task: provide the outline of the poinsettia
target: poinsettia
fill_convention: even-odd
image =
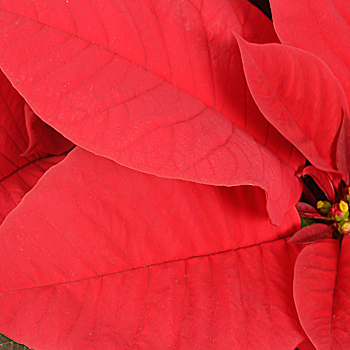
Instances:
[[[8,210],[0,231],[2,258],[0,265],[1,331],[7,336],[37,349],[191,349],[215,348],[222,349],[291,349],[312,346],[307,338],[319,349],[344,349],[348,347],[347,251],[348,237],[326,238],[306,246],[287,242],[289,238],[300,231],[300,218],[296,208],[303,186],[299,176],[306,174],[305,159],[312,163],[318,173],[329,177],[337,190],[349,183],[347,44],[338,34],[347,32],[346,9],[337,1],[321,0],[315,5],[303,0],[296,5],[283,0],[272,1],[274,25],[252,5],[241,0],[168,1],[40,0],[0,1],[0,67],[24,100],[19,112],[35,120],[35,114],[77,146],[58,164],[47,171],[16,207]],[[33,135],[40,133],[57,145],[63,142],[68,150],[70,143],[53,132],[33,126]],[[35,137],[28,148],[32,152],[40,150],[40,138]],[[346,14],[337,17],[339,8]],[[24,123],[22,114],[16,123]]]

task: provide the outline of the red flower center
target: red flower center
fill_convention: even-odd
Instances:
[[[301,201],[297,206],[304,227],[314,223],[323,223],[334,229],[333,237],[338,238],[339,234],[344,235],[350,234],[350,220],[349,216],[350,198],[350,186],[347,186],[342,180],[332,179],[330,175],[319,170],[311,166],[305,168],[302,179],[304,185],[304,189]]]

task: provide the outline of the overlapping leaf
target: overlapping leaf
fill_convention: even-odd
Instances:
[[[350,14],[344,2],[337,0],[323,0],[319,1],[309,0],[304,0],[300,1],[296,4],[283,0],[272,0],[271,4],[276,30],[282,43],[298,47],[314,54],[324,61],[339,81],[343,88],[349,105],[350,97],[350,69],[349,42],[347,38],[350,31]],[[350,183],[350,168],[349,149],[350,149],[349,114],[347,108],[344,112],[344,118],[339,137],[337,151],[334,155],[337,159],[337,167],[341,172],[343,176],[343,180]],[[320,87],[325,87],[330,83],[326,80]]]
[[[349,184],[349,122],[348,105],[343,103],[337,98],[339,89],[328,90],[334,83],[336,77],[339,81],[349,102],[349,42],[345,39],[348,35],[350,28],[349,22],[350,16],[344,3],[336,0],[308,1],[300,1],[294,4],[283,0],[279,1],[271,0],[275,26],[282,43],[292,45],[315,54],[327,64],[335,77],[330,76],[318,82],[309,77],[309,81],[315,88],[309,87],[308,91],[322,90],[325,100],[317,106],[322,106],[327,99],[329,104],[334,104],[344,113],[338,132],[334,133],[333,139],[337,144],[335,149],[331,150],[332,158],[331,163],[325,153],[324,157],[335,169],[339,169],[346,184]],[[349,238],[345,236],[342,240],[326,239],[307,246],[300,254],[296,263],[294,289],[294,295],[300,320],[307,334],[317,349],[348,349],[350,343],[348,331],[350,319],[349,312],[349,287],[348,283],[349,269]],[[312,114],[322,116],[318,124],[312,124],[323,129],[320,134],[327,138],[329,127],[333,124],[322,112],[331,113],[335,110],[330,106],[324,106],[322,111]],[[321,224],[314,224],[305,228],[298,234],[308,234],[312,232],[317,236],[321,234],[325,226]],[[336,189],[340,180],[331,176]],[[322,68],[322,74],[329,74],[327,68]],[[317,168],[323,167],[310,159]],[[285,46],[285,51],[294,50]],[[313,98],[309,95],[308,103]]]
[[[289,140],[299,149],[314,166],[326,171],[337,170],[337,153],[338,139],[344,118],[348,118],[347,111],[348,106],[343,90],[338,81],[323,61],[305,51],[295,48],[275,44],[265,45],[260,45],[248,43],[237,36],[240,47],[248,85],[257,104],[268,120]]]
[[[350,31],[350,12],[346,3],[340,0],[301,0],[297,2],[291,2],[287,0],[271,0],[271,5],[274,21],[275,28],[282,43],[298,47],[313,53],[323,60],[329,67],[342,84],[349,102],[350,100],[350,44],[348,38],[348,34]]]
[[[0,3],[0,64],[13,83],[42,118],[82,147],[131,168],[162,176],[218,185],[256,184],[266,191],[271,220],[277,224],[300,196],[300,186],[293,174],[305,160],[290,141],[318,168],[328,171],[338,169],[348,180],[348,111],[342,88],[348,93],[347,73],[340,73],[348,57],[340,52],[333,26],[325,26],[319,21],[328,1],[297,3],[315,11],[309,22],[325,40],[312,43],[311,51],[317,54],[325,47],[334,49],[319,56],[330,68],[317,58],[299,49],[273,44],[261,46],[241,41],[242,56],[249,85],[255,99],[267,120],[259,112],[246,85],[234,32],[251,42],[261,43],[278,41],[271,27],[250,5],[241,1],[103,1],[4,1]],[[291,294],[292,268],[299,247],[287,245],[284,238],[297,230],[298,222],[295,210],[289,211],[279,229],[271,226],[265,211],[265,194],[255,187],[220,188],[157,178],[128,169],[78,148],[61,164],[47,173],[35,188],[5,221],[0,238],[4,259],[0,266],[2,308],[5,316],[0,326],[17,340],[45,349],[100,348],[219,348],[292,349],[305,338],[296,317]],[[300,320],[309,337],[319,349],[342,349],[349,346],[347,305],[348,243],[344,238],[340,254],[336,252],[334,239],[315,243],[305,248],[298,260],[294,292]],[[277,18],[276,25],[283,41],[285,32]],[[296,42],[304,36],[297,27]],[[333,10],[344,6],[335,1]],[[280,9],[290,6],[280,1]]]
[[[264,206],[264,193],[256,187],[216,187],[154,177],[122,167],[111,161],[76,148],[57,166],[46,173],[36,186],[7,218],[0,228],[1,261],[0,266],[2,317],[0,327],[6,335],[35,348],[65,350],[79,347],[89,349],[139,347],[143,349],[161,349],[172,347],[180,349],[214,347],[225,350],[230,347],[272,349],[278,344],[280,349],[290,349],[302,341],[303,333],[299,327],[292,296],[293,262],[300,248],[287,244],[283,237],[292,233],[299,225],[298,215],[293,209],[280,228],[270,225]]]
[[[304,329],[311,340],[318,350],[326,350],[337,349],[344,350],[350,347],[350,342],[349,330],[350,324],[350,305],[349,296],[350,286],[349,281],[350,263],[349,237],[344,237],[340,245],[340,240],[330,239],[322,241],[306,246],[298,257],[295,268],[294,295],[299,317]]]
[[[251,4],[240,1],[205,1],[201,4],[180,1],[134,2],[101,1],[80,3],[57,1],[41,6],[36,1],[27,6],[14,5],[2,0],[0,18],[0,57],[1,65],[13,83],[42,118],[80,146],[107,157],[131,168],[165,177],[178,178],[209,184],[229,185],[252,184],[262,187],[268,193],[269,211],[273,222],[278,223],[283,215],[297,200],[300,194],[300,187],[293,174],[305,161],[300,153],[262,117],[247,89],[238,50],[232,31],[242,33],[249,41],[262,42],[277,40],[271,24]],[[271,149],[284,163],[266,150]],[[287,191],[287,187],[297,188],[294,192]],[[293,170],[283,164],[288,162]],[[257,27],[260,22],[265,30]]]
[[[304,227],[293,235],[289,241],[291,243],[297,243],[301,244],[310,243],[333,237],[334,227],[321,223],[314,223],[314,224]]]
[[[64,156],[49,156],[47,152],[54,154],[59,154],[65,152],[72,147],[71,143],[47,125],[41,126],[44,124],[30,109],[23,99],[13,87],[0,70],[0,209],[0,224],[6,216],[20,201],[25,194],[32,188],[47,169],[56,164],[64,158]],[[38,126],[40,126],[40,136],[33,136],[38,134]],[[27,123],[30,118],[31,123]],[[50,147],[46,146],[50,143]]]

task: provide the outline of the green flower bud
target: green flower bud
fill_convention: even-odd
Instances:
[[[344,222],[339,224],[338,229],[339,232],[344,235],[349,235],[350,233],[350,222],[346,221]]]
[[[321,200],[317,202],[317,208],[321,214],[325,215],[329,215],[328,214],[332,206],[330,202],[326,201],[321,201]]]

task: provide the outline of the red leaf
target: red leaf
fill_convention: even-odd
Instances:
[[[122,167],[110,161],[77,148],[71,152],[63,162],[47,172],[37,185],[8,217],[0,228],[0,243],[2,257],[0,261],[1,305],[0,329],[9,337],[38,349],[62,350],[80,348],[100,349],[138,347],[142,349],[191,348],[203,349],[209,347],[220,349],[240,348],[283,349],[289,350],[301,342],[304,336],[298,323],[292,296],[293,264],[299,248],[288,244],[280,235],[290,235],[298,225],[299,219],[295,210],[291,211],[281,227],[272,226],[263,207],[264,193],[256,187],[216,187],[154,177]]]
[[[312,178],[323,192],[324,192],[330,202],[333,203],[335,202],[335,191],[334,186],[331,179],[330,178],[327,173],[324,172],[319,170],[313,166],[308,166],[303,169],[302,175],[304,176],[308,175],[312,177]]]
[[[8,213],[15,208],[25,194],[32,188],[47,169],[56,164],[64,158],[64,156],[54,157],[48,157],[47,153],[41,152],[45,149],[36,146],[35,139],[31,142],[37,152],[33,154],[24,154],[29,142],[25,120],[25,102],[0,70],[0,224],[4,220]],[[42,133],[41,140],[44,140],[56,134],[56,141],[60,141],[63,137],[46,125],[45,133]],[[55,150],[55,145],[53,145],[52,150]]]
[[[334,228],[322,223],[315,223],[308,226],[304,227],[298,231],[290,238],[288,242],[291,243],[297,243],[302,244],[316,242],[325,239],[334,237],[333,236]]]
[[[274,21],[274,25],[279,37],[283,43],[301,48],[315,54],[325,62],[340,82],[345,92],[348,102],[350,101],[350,48],[346,33],[350,31],[350,13],[345,3],[340,0],[323,0],[319,1],[309,0],[302,0],[295,4],[285,0],[270,0]],[[349,116],[347,112],[346,118],[342,127],[337,150],[337,167],[341,172],[345,181],[349,183],[350,179],[349,158],[350,149],[349,130]],[[300,25],[300,23],[307,23],[307,27]]]
[[[303,251],[299,254],[295,267],[294,294],[295,301],[300,321],[305,331],[310,339],[318,350],[344,350],[350,348],[350,305],[349,294],[350,286],[348,277],[350,272],[350,237],[345,236],[340,247],[339,240],[329,239],[306,246]]]
[[[0,121],[1,125],[0,132],[0,154],[1,158],[0,165],[0,178],[1,180],[9,176],[20,168],[38,159],[38,155],[35,156],[23,157],[21,155],[27,147],[28,143],[28,138],[24,116],[24,106],[25,102],[0,70]]]
[[[65,158],[64,154],[59,156],[53,156],[39,159],[32,162],[23,167],[19,168],[16,172],[2,179],[0,182],[0,222],[1,224],[6,217],[20,202],[25,194],[34,187],[37,182],[46,171],[51,167],[57,164]]]
[[[350,46],[347,34],[350,30],[350,13],[348,9],[347,3],[341,0],[301,0],[297,2],[291,2],[287,0],[271,0],[271,6],[275,27],[279,37],[283,43],[295,46],[311,52],[321,58],[331,69],[334,74],[340,81],[344,89],[349,102],[350,100]]]
[[[324,219],[324,215],[323,217],[314,207],[307,203],[301,202],[299,202],[295,207],[299,213],[301,217],[313,218],[318,219]]]
[[[338,145],[337,150],[337,162],[338,168],[343,176],[343,180],[348,184],[350,183],[350,121],[348,113],[343,121],[343,125],[342,125],[339,137]]]
[[[297,147],[314,166],[325,171],[337,170],[337,161],[336,156],[337,142],[344,116],[347,110],[347,104],[343,90],[338,81],[326,65],[315,56],[296,48],[274,44],[260,45],[248,43],[238,36],[237,37],[240,47],[248,85],[257,104],[264,115],[285,137]]]
[[[277,159],[276,154],[296,171],[304,162],[304,158],[263,118],[248,93],[236,43],[233,36],[234,31],[242,33],[250,40],[261,42],[277,40],[271,24],[249,2],[205,1],[201,4],[163,0],[155,2],[106,2],[100,1],[85,1],[83,10],[76,2],[51,3],[43,7],[25,6],[25,0],[15,4],[4,0],[0,17],[1,65],[14,84],[41,118],[79,145],[93,152],[110,158],[125,166],[162,177],[179,178],[203,183],[228,186],[246,184],[260,186],[268,193],[268,207],[273,223],[280,223],[282,217],[299,199],[301,188],[291,169]],[[245,128],[255,139],[244,132],[239,128]],[[291,187],[297,189],[292,193],[286,189]],[[262,32],[257,24],[265,25]]]

